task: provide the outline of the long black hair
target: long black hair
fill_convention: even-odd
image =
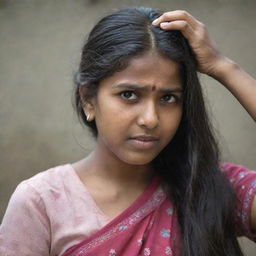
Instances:
[[[83,98],[96,96],[99,82],[103,79],[127,67],[130,59],[152,50],[178,63],[183,84],[183,115],[178,129],[173,139],[152,162],[154,168],[162,178],[167,195],[173,202],[177,211],[178,220],[181,230],[182,256],[239,256],[243,255],[235,235],[235,194],[228,181],[221,172],[219,165],[219,149],[207,115],[201,88],[196,71],[196,62],[188,42],[179,31],[165,31],[151,24],[154,19],[160,16],[162,12],[154,9],[141,7],[128,7],[117,11],[101,19],[91,31],[83,48],[79,69],[74,78],[75,86],[75,107],[79,116],[85,125],[89,127],[95,138],[98,133],[95,121],[87,122],[79,89],[80,85],[86,87],[86,93]]]

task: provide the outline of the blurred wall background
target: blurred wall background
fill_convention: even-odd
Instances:
[[[118,0],[54,0],[15,0],[0,0],[0,120],[1,124],[0,135],[0,159],[1,163],[0,178],[0,218],[2,218],[11,194],[19,182],[37,173],[53,166],[78,160],[88,154],[93,147],[94,143],[88,131],[79,124],[71,106],[71,97],[73,88],[72,77],[78,65],[81,48],[86,35],[99,18],[117,8],[132,5],[141,5],[160,8],[165,10],[184,9],[206,24],[210,33],[217,43],[221,51],[241,65],[246,71],[255,76],[256,33],[255,26],[255,20],[256,2],[252,0],[192,0],[188,1],[182,0],[146,0]],[[217,82],[206,76],[200,75],[212,119],[219,132],[220,143],[223,154],[223,160],[245,165],[252,169],[256,169],[256,148],[255,123],[230,93]],[[246,254],[252,256],[256,254],[256,245],[246,239],[239,239]]]

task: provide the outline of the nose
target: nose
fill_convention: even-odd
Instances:
[[[152,129],[156,128],[159,124],[159,119],[156,107],[154,102],[148,102],[142,105],[144,106],[140,109],[140,111],[138,119],[138,125],[142,126],[148,129]]]

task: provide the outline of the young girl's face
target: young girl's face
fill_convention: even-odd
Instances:
[[[133,58],[129,63],[128,67],[121,72],[117,72],[110,77],[104,79],[100,82],[97,96],[92,100],[93,112],[98,131],[97,143],[101,148],[111,155],[128,164],[143,165],[151,162],[170,141],[173,137],[179,125],[182,114],[182,84],[178,69],[178,64],[153,52],[137,57]],[[143,138],[135,138],[139,136],[150,136],[154,137],[145,142]]]

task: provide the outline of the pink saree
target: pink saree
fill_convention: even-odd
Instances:
[[[101,229],[85,238],[82,242],[69,248],[62,256],[100,256],[104,255],[109,256],[125,256],[160,255],[180,255],[179,240],[179,228],[177,224],[177,217],[173,206],[166,196],[157,178],[154,178],[149,186],[135,202],[118,216]]]

